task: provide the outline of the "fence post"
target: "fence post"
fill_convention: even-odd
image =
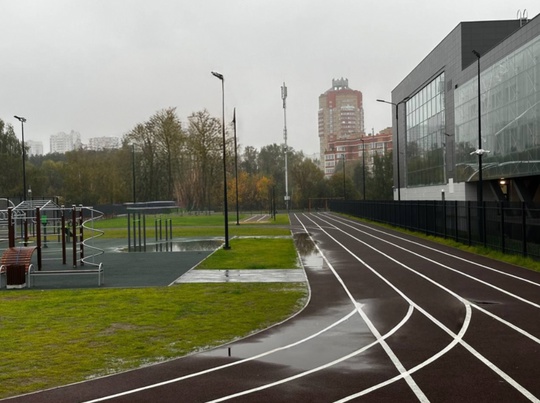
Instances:
[[[470,210],[471,202],[469,201],[467,201],[467,218],[468,236],[468,245],[471,246],[471,214]]]
[[[527,256],[527,252],[526,225],[526,203],[522,201],[522,253],[525,258]]]
[[[502,202],[499,202],[500,210],[500,220],[501,232],[501,247],[502,253],[505,253],[505,226],[504,207],[504,201],[500,201]]]

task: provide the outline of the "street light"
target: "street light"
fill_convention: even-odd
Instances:
[[[399,135],[399,131],[398,110],[398,106],[403,103],[409,100],[411,97],[407,97],[402,100],[396,103],[380,99],[377,99],[377,103],[378,102],[386,103],[395,106],[396,128],[396,132],[397,164],[397,177],[398,197],[398,201],[401,201],[400,188],[401,188],[400,183],[400,158]]]
[[[289,188],[288,183],[288,158],[287,135],[287,131],[286,108],[287,88],[284,82],[281,88],[281,95],[283,103],[284,119],[284,140],[285,156],[284,154],[285,162],[285,198],[284,196],[286,207],[287,213],[289,212],[290,202],[290,197],[288,192]]]
[[[17,116],[15,115],[14,117],[21,122],[22,140],[22,159],[23,181],[23,201],[27,200],[26,199],[26,175],[25,164],[26,154],[24,136],[24,123],[26,122],[26,118]]]
[[[234,107],[233,115],[233,119],[234,139],[235,161],[235,180],[236,202],[236,225],[239,225],[239,213],[238,182],[238,174],[237,153],[237,145],[236,124],[236,115],[235,111],[236,109]]]
[[[482,162],[482,157],[485,152],[489,153],[489,151],[483,149],[482,145],[481,126],[481,79],[480,62],[481,54],[475,50],[471,51],[477,58],[477,88],[478,116],[478,149],[471,154],[478,154],[478,168],[479,176],[477,194],[479,213],[479,233],[481,241],[485,244],[484,217],[485,213],[483,207],[483,185]]]
[[[226,149],[225,126],[225,117],[224,94],[224,76],[218,72],[212,71],[211,74],[221,80],[222,86],[222,127],[223,149],[223,175],[224,185],[223,183],[224,191],[224,216],[225,238],[225,244],[223,249],[230,249],[229,241],[228,220],[227,188],[226,162]]]
[[[364,141],[365,141],[363,137],[360,138],[360,139],[362,143],[362,170],[363,176],[362,174],[363,186],[363,200],[366,200],[365,185],[365,145]]]
[[[345,201],[346,199],[346,175],[345,168],[346,154],[344,153],[342,154],[343,168],[343,197]]]
[[[478,103],[478,149],[474,153],[478,155],[478,163],[479,179],[477,193],[477,198],[479,203],[483,203],[483,186],[482,163],[482,157],[485,151],[482,147],[481,126],[481,102],[480,69],[480,59],[481,55],[475,50],[471,51],[477,58],[477,67],[478,89],[477,93]]]

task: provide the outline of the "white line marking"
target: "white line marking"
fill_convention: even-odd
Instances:
[[[377,340],[349,354],[339,358],[326,364],[312,369],[278,381],[255,388],[219,398],[206,403],[216,403],[264,390],[284,383],[289,382],[330,367],[364,352],[370,348],[380,344],[380,340]],[[385,339],[389,337],[405,324],[412,315],[413,311],[412,306],[409,307],[407,314],[400,323],[399,323],[385,335],[382,339]],[[358,303],[357,306],[358,313],[362,312]]]
[[[226,364],[183,376],[158,383],[122,392],[112,395],[88,401],[86,403],[99,402],[119,397],[128,395],[142,391],[166,385],[188,379],[203,375],[223,369],[238,365],[247,362],[258,359],[271,354],[294,347],[317,337],[351,318],[351,317],[357,313],[356,307],[354,310],[342,318],[323,329],[305,338],[285,346],[279,347],[248,358]]]
[[[501,377],[518,391],[530,400],[536,402],[540,402],[534,395],[503,371],[463,340],[458,342],[465,347],[470,353]],[[459,300],[466,305],[469,304],[467,300],[426,276],[418,272],[365,242],[355,237],[334,225],[333,227],[344,234],[354,239],[412,272],[429,281],[454,296]],[[323,232],[341,246],[345,250],[371,270],[384,281],[394,288],[392,284],[344,246],[326,231],[319,226]],[[411,302],[416,308],[423,313],[442,329],[453,337],[457,337],[453,332],[426,312],[412,301]],[[396,288],[398,293],[408,299],[403,293]],[[330,225],[333,225],[322,219],[321,217],[320,220]],[[311,218],[307,217],[311,221],[315,223]]]
[[[399,236],[397,235],[385,232],[376,228],[371,227],[356,221],[334,216],[327,213],[322,213],[326,216],[338,222],[348,226],[351,228],[371,236],[373,235],[355,228],[354,226],[348,225],[344,222],[349,222],[371,230],[375,232],[378,232],[386,235],[412,244],[421,247],[465,262],[500,274],[506,276],[540,287],[540,283],[511,274],[482,264],[477,262],[472,262],[459,256],[425,245],[419,243]]]

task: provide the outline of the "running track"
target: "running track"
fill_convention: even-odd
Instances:
[[[314,214],[291,214],[292,232],[309,234],[320,254],[304,260],[311,291],[311,300],[302,312],[288,321],[256,335],[211,351],[121,374],[11,399],[23,402],[150,402],[220,402],[347,402],[503,402],[540,401],[540,274],[424,241],[375,226],[359,223],[327,213]]]

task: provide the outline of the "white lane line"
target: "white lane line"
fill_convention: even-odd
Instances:
[[[357,313],[357,307],[347,315],[323,329],[305,338],[290,344],[267,351],[260,354],[237,361],[226,364],[183,376],[158,383],[130,390],[88,401],[85,403],[99,402],[115,398],[124,396],[162,386],[192,378],[227,368],[258,359],[274,353],[294,347],[299,345],[319,336],[346,321]]]
[[[266,219],[267,219],[268,215],[266,213],[265,215],[261,215],[259,219],[258,218],[257,222],[260,222]]]
[[[492,284],[468,274],[424,256],[411,250],[374,235],[358,229],[352,226],[342,222],[338,221],[338,222],[359,232],[386,243],[396,248],[407,252],[430,262],[446,269],[454,272],[478,282],[496,290],[520,301],[532,306],[536,308],[540,308],[540,304],[535,303]],[[352,237],[353,239],[358,240],[358,238],[356,238],[342,230],[340,231]],[[334,225],[321,218],[320,219],[330,225]],[[363,242],[364,244],[368,245],[367,243]],[[448,254],[450,256],[454,256],[449,254]]]
[[[371,343],[351,353],[321,366],[297,374],[287,378],[282,379],[278,381],[248,390],[247,390],[223,397],[207,402],[208,403],[215,403],[224,401],[249,394],[261,391],[275,386],[301,378],[311,374],[325,369],[356,356],[379,344],[381,340],[377,339]],[[391,336],[409,320],[414,310],[412,306],[409,306],[406,316],[392,329],[381,338],[385,339]],[[357,304],[356,312],[360,313],[363,316],[360,304]]]
[[[532,401],[536,402],[540,402],[535,396],[511,377],[482,355],[471,346],[463,340],[458,341],[463,346],[474,356],[516,389],[519,392]],[[392,261],[432,283],[455,297],[467,306],[469,302],[454,292],[424,275],[418,272],[365,242],[357,238],[334,225],[333,227],[337,230],[361,243]],[[384,281],[393,287],[395,287],[381,275],[375,271],[333,237],[326,231],[319,226],[323,232],[341,246],[360,262],[361,262]],[[452,331],[430,315],[419,306],[412,301],[416,309],[423,313],[442,329],[453,337],[457,337]],[[322,221],[332,225],[323,219],[319,218]],[[311,221],[315,223],[311,218],[307,217]],[[402,295],[401,291],[397,291]],[[405,296],[403,298],[409,298]]]
[[[528,283],[534,286],[540,287],[540,283],[535,282],[531,280],[523,278],[513,274],[505,272],[477,262],[473,262],[461,257],[414,241],[404,238],[394,234],[388,233],[382,230],[368,226],[359,222],[334,216],[327,213],[322,213],[333,220],[348,226],[351,228],[371,236],[374,236],[359,229],[345,223],[349,222],[376,232],[392,237],[435,252],[463,261],[469,264],[477,266],[515,279],[521,281]]]
[[[453,348],[461,341],[469,326],[471,319],[472,311],[469,303],[466,306],[466,319],[456,338],[454,338],[450,344],[445,348],[425,361],[407,371],[408,374],[412,374],[435,361],[441,357]],[[359,392],[336,401],[335,403],[347,402],[356,398],[363,396],[383,387],[402,379],[403,374],[399,374],[399,375]]]
[[[206,370],[150,385],[91,400],[84,403],[89,403],[100,402],[120,397],[126,396],[143,391],[167,385],[210,373],[264,357],[273,353],[291,348],[301,344],[319,336],[323,333],[351,318],[355,314],[365,315],[361,309],[361,306],[355,302],[346,287],[345,290],[354,303],[354,310],[344,317],[325,328],[303,339],[291,344],[284,346],[241,360],[215,367]],[[381,340],[377,340],[352,353],[317,368],[301,373],[289,378],[248,391],[240,392],[242,394],[254,393],[262,388],[267,388],[296,379],[327,368],[340,362],[344,361],[369,349],[370,348],[380,344]],[[405,324],[412,315],[414,309],[409,305],[408,312],[398,325],[397,325],[381,338],[383,340],[389,337]],[[329,266],[332,266],[319,248],[315,245]],[[343,282],[332,268],[339,282],[344,286]],[[220,399],[226,400],[233,397],[226,396]]]
[[[381,345],[396,368],[403,376],[403,378],[421,402],[427,402],[429,401],[423,392],[410,375],[406,373],[406,370],[401,362],[384,339],[380,339],[380,334],[375,327],[363,312],[361,309],[359,312],[370,328],[375,337],[379,340]],[[419,308],[414,302],[392,284],[359,258],[336,239],[316,223],[304,214],[303,215],[317,226],[329,237],[343,249],[353,256],[355,258],[362,264],[376,274],[400,295],[406,301],[412,306]],[[353,303],[356,304],[356,300],[352,295],[343,280],[328,260],[318,245],[314,242],[315,246],[333,273],[336,278],[340,283]],[[305,228],[304,224],[301,222],[302,226]]]

